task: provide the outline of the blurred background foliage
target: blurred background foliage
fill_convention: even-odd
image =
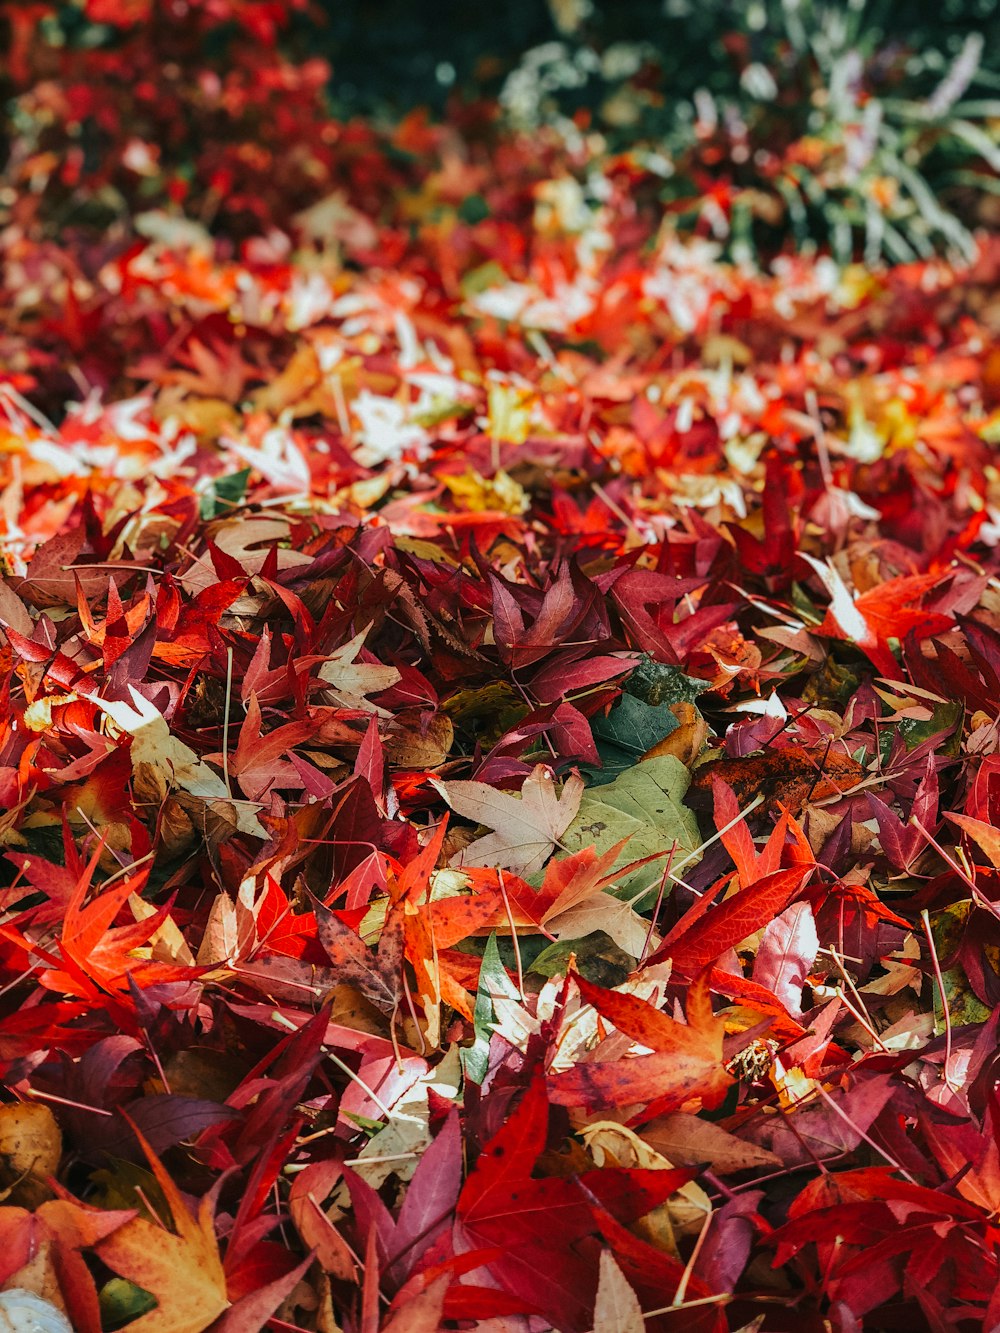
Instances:
[[[1000,211],[1000,0],[507,0],[500,6],[464,0],[108,0],[0,0],[10,57],[5,67],[6,179],[0,210],[26,189],[65,223],[166,200],[217,229],[253,227],[255,202],[267,195],[259,227],[309,205],[335,185],[351,122],[385,134],[386,153],[407,157],[391,127],[418,109],[460,127],[467,142],[499,133],[551,136],[593,178],[593,162],[627,157],[637,183],[678,225],[712,237],[741,261],[793,246],[827,250],[838,260],[906,261],[938,252],[968,256],[975,228],[996,226]]]
[[[325,6],[336,96],[344,110],[395,111],[423,102],[442,114],[457,100],[495,94],[510,123],[531,130],[553,125],[567,135],[596,130],[613,150],[645,148],[647,165],[663,176],[663,200],[687,209],[741,257],[791,236],[800,248],[826,244],[844,261],[861,245],[865,258],[904,261],[942,249],[968,254],[971,227],[995,222],[1000,140],[1000,5],[997,0],[604,0],[511,0],[502,7],[469,6],[458,0],[426,7],[399,0],[334,1]]]
[[[622,125],[623,108],[606,107],[608,96],[642,67],[647,94],[624,117],[667,99],[690,99],[700,87],[722,96],[729,92],[744,57],[767,65],[801,52],[806,43],[855,45],[866,55],[897,48],[928,63],[922,74],[941,69],[959,52],[969,32],[1000,38],[1000,4],[995,0],[842,0],[817,4],[809,0],[510,0],[495,6],[448,0],[426,5],[409,0],[322,0],[319,39],[336,68],[334,94],[345,108],[367,112],[427,105],[442,114],[453,89],[469,96],[500,92],[505,76],[520,68],[513,84],[541,96],[540,112],[586,108],[611,125]],[[528,89],[527,72],[547,66],[552,77],[545,88]],[[983,57],[997,68],[1000,55],[995,39]]]

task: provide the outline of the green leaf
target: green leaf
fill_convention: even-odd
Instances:
[[[507,274],[501,266],[495,261],[491,260],[475,268],[470,270],[464,274],[461,280],[461,288],[463,296],[467,298],[478,294],[493,286],[506,284],[509,280]]]
[[[530,710],[511,685],[504,681],[495,681],[481,687],[461,689],[443,701],[442,710],[451,718],[462,741],[468,743],[470,749],[477,740],[485,750],[490,747],[523,718]]]
[[[956,1025],[983,1024],[989,1019],[992,1011],[977,998],[963,969],[956,966],[942,972],[943,994],[941,985],[934,978],[932,989],[935,1034],[940,1035],[946,1031],[945,1004],[947,1004],[948,1022]],[[931,917],[932,933],[936,952],[939,958],[945,958],[957,951],[967,929],[972,907],[971,900],[962,900],[946,907]]]
[[[612,782],[618,775],[632,767],[640,757],[680,725],[671,708],[679,702],[691,703],[706,689],[706,682],[686,675],[678,667],[659,663],[645,654],[639,661],[624,686],[624,692],[607,714],[595,717],[590,724],[602,765],[600,769],[585,767],[581,769],[590,786],[598,786]]]
[[[562,939],[548,945],[538,955],[529,970],[547,978],[560,977],[566,974],[570,957],[575,957],[576,970],[588,980],[611,989],[623,983],[634,966],[634,959],[616,944],[610,936],[601,930],[577,939]]]
[[[898,733],[905,743],[907,750],[911,750],[934,737],[942,736],[941,743],[936,747],[938,753],[953,757],[959,755],[961,740],[961,723],[964,712],[964,704],[960,701],[949,701],[938,705],[934,708],[931,718],[923,721],[907,717],[898,724]],[[891,750],[894,731],[886,727],[880,734],[880,746],[883,763],[888,761]]]
[[[802,694],[804,702],[812,704],[821,703],[827,706],[836,705],[844,705],[858,689],[860,682],[852,667],[839,662],[831,651],[827,656],[821,668],[808,678]]]
[[[119,1329],[155,1309],[157,1305],[155,1297],[142,1288],[127,1280],[119,1277],[114,1277],[104,1284],[99,1295],[102,1325],[107,1330]]]
[[[251,469],[248,467],[231,474],[215,478],[201,498],[200,513],[202,520],[211,520],[229,512],[243,502]]]
[[[653,707],[664,705],[668,706],[680,702],[694,702],[697,696],[705,691],[707,684],[704,680],[687,676],[678,667],[659,663],[647,656],[642,656],[624,687],[627,694],[636,698]]]
[[[458,207],[458,214],[462,221],[469,225],[473,225],[484,220],[490,216],[489,206],[485,198],[479,194],[474,194],[466,197]]]
[[[475,1038],[472,1046],[462,1049],[460,1053],[463,1074],[465,1078],[480,1085],[488,1069],[489,1045],[495,1019],[493,996],[501,996],[516,999],[518,994],[503,965],[497,943],[496,933],[492,932],[488,939],[483,954],[473,1015],[473,1022]]]
[[[638,762],[617,776],[613,782],[583,794],[578,814],[561,839],[562,846],[571,853],[593,845],[600,854],[623,839],[628,839],[615,864],[617,869],[648,856],[667,853],[675,843],[674,864],[693,856],[702,845],[695,814],[681,803],[691,778],[685,766],[671,755]],[[659,884],[667,860],[666,856],[627,874],[613,891],[615,897],[630,898]]]
[[[674,730],[679,724],[668,703],[652,706],[626,692],[612,707],[606,716],[595,717],[591,722],[591,728],[602,763],[601,770],[588,767],[582,770],[590,785],[603,785],[611,782],[622,772],[633,767],[643,754]]]
[[[140,1215],[150,1220],[155,1216],[161,1216],[167,1205],[154,1175],[146,1168],[123,1159],[111,1158],[109,1167],[96,1170],[91,1175],[91,1193],[87,1201],[107,1210],[132,1208],[139,1209]]]

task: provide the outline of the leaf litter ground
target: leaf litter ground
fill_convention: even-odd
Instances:
[[[486,177],[444,131],[411,123],[399,132],[428,165],[403,191],[394,178],[340,196],[329,227],[224,249],[165,215],[129,248],[60,250],[42,237],[7,234],[0,470],[3,486],[0,1023],[3,1284],[41,1291],[81,1330],[351,1330],[833,1330],[1000,1327],[1000,1106],[995,1091],[1000,962],[1000,517],[997,244],[960,270],[937,260],[873,272],[786,256],[768,273],[735,268],[635,204],[636,169],[625,159],[591,163],[591,194],[543,144],[511,139]]]

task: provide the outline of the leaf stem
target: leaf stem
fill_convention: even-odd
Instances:
[[[222,764],[224,783],[231,798],[232,793],[229,770],[229,740],[230,710],[232,683],[233,655],[232,645],[227,645],[227,668],[223,726]]]

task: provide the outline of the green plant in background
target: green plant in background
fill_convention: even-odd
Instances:
[[[432,7],[392,0],[194,0],[187,12],[141,0],[0,0],[0,38],[11,52],[0,79],[7,131],[0,143],[0,217],[24,225],[36,213],[62,226],[101,225],[165,203],[221,234],[244,236],[293,215],[365,170],[363,139],[386,134],[415,106],[454,123],[470,142],[524,129],[563,139],[571,162],[583,139],[595,179],[608,159],[623,159],[643,207],[668,214],[678,228],[713,237],[736,260],[766,259],[788,247],[828,250],[838,261],[903,262],[939,252],[968,258],[974,230],[1000,221],[1000,0],[610,0],[514,0],[496,11],[449,0]],[[418,159],[392,151],[400,190]]]
[[[569,136],[590,125],[606,137],[610,149],[626,149],[662,182],[662,197],[681,224],[713,233],[737,259],[775,251],[790,237],[802,251],[827,246],[841,263],[856,258],[905,262],[940,251],[966,258],[973,252],[972,228],[995,221],[1000,161],[1000,76],[990,35],[998,22],[996,0],[954,4],[941,11],[862,0],[846,4],[807,0],[746,0],[739,4],[697,4],[668,0],[665,6],[625,5],[599,11],[584,0],[550,0],[563,37],[527,52],[507,78],[499,98],[513,124],[530,128],[553,124]],[[629,36],[627,24],[645,19],[642,39]]]

